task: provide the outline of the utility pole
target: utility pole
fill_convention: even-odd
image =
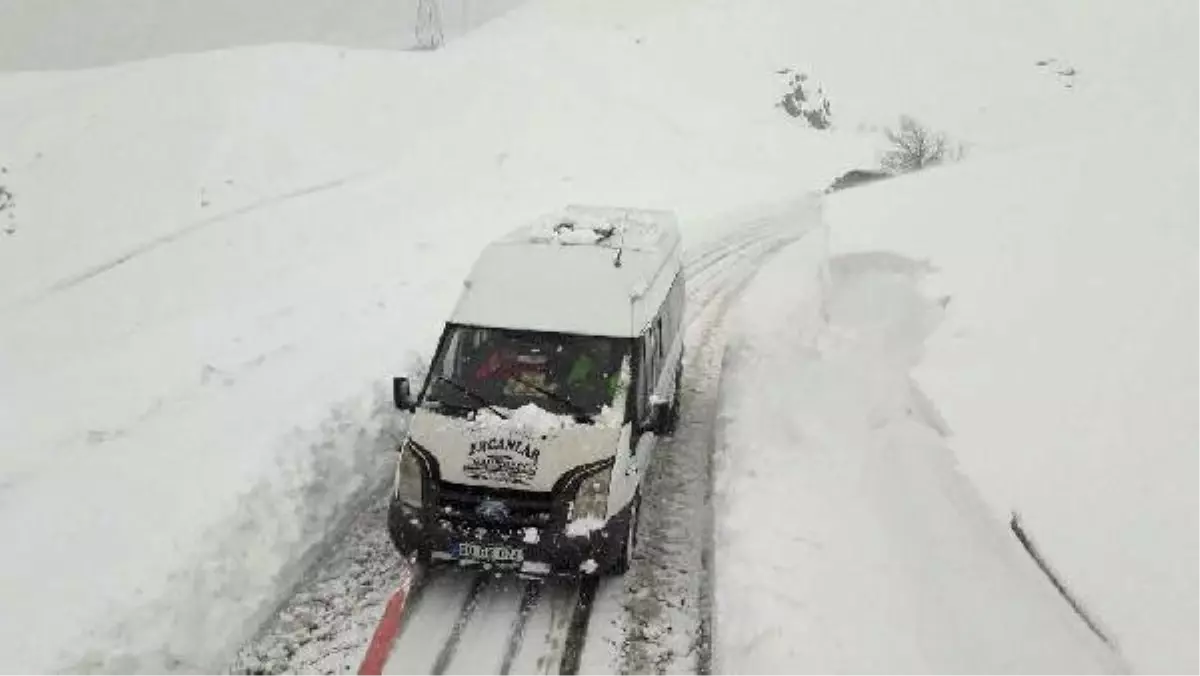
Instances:
[[[419,0],[418,5],[415,33],[418,49],[436,49],[442,45],[444,40],[441,15],[438,0]]]

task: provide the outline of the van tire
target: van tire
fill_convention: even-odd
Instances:
[[[631,568],[632,560],[637,544],[637,530],[640,514],[641,493],[639,488],[630,502],[630,511],[623,542],[618,554],[611,563],[607,573],[613,576],[622,576]]]
[[[432,558],[430,548],[419,542],[415,547],[410,543],[406,543],[402,533],[401,523],[403,519],[409,518],[404,515],[399,501],[393,497],[390,501],[388,513],[388,530],[390,539],[395,549],[402,559],[421,567],[428,567]]]

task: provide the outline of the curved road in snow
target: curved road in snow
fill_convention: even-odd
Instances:
[[[709,630],[713,424],[724,344],[721,323],[731,300],[771,255],[819,222],[816,199],[727,221],[713,235],[688,248],[685,264],[689,313],[686,323],[682,416],[676,437],[661,441],[644,490],[638,549],[631,572],[621,579],[603,579],[591,586],[558,580],[544,582],[495,577],[468,570],[437,570],[410,591],[401,632],[384,667],[385,673],[557,673],[564,668],[583,672],[707,670],[712,660]],[[340,673],[356,671],[391,590],[413,582],[411,574],[392,549],[385,530],[387,495],[384,489],[348,529],[328,542],[329,553],[251,642],[243,648],[230,670],[236,673],[319,672]],[[578,608],[581,592],[589,602]]]
[[[861,457],[854,436],[836,453],[812,454],[811,445],[846,421],[847,387],[859,384],[865,410],[878,410],[880,377],[893,373],[907,383],[907,368],[885,369],[872,355],[846,346],[875,346],[876,334],[909,340],[897,354],[918,355],[922,322],[899,335],[886,324],[918,301],[911,282],[865,289],[844,271],[849,259],[834,260],[833,286],[820,303],[825,347],[805,352],[802,323],[789,308],[800,301],[782,285],[803,285],[804,256],[826,259],[823,240],[810,239],[760,278],[750,299],[775,329],[748,344],[743,334],[727,356],[725,317],[733,301],[773,255],[821,224],[819,200],[724,220],[712,235],[691,246],[686,259],[689,311],[686,322],[682,417],[676,436],[661,441],[645,483],[636,557],[628,575],[585,582],[524,580],[465,569],[442,569],[417,582],[396,556],[385,531],[387,492],[382,489],[344,535],[328,543],[329,554],[237,659],[235,673],[356,672],[391,591],[408,588],[401,630],[383,666],[384,673],[705,673],[740,664],[754,671],[784,664],[838,670],[984,670],[1123,671],[1122,661],[1091,635],[1001,528],[971,499],[936,501],[936,495],[972,495],[971,485],[953,471],[950,450],[921,442],[937,431],[895,439],[906,450]],[[714,429],[721,395],[769,398],[734,410],[736,426]],[[784,436],[772,455],[753,445],[770,425],[808,425],[811,431]],[[722,387],[722,362],[744,360],[748,349],[782,349],[782,354],[734,369]],[[762,515],[783,503],[795,507],[783,529],[762,528]],[[801,475],[764,484],[763,478],[800,457],[806,464]],[[763,385],[787,377],[802,391],[773,396]],[[739,568],[739,575],[714,584],[714,560]],[[721,504],[722,551],[714,553],[714,501]],[[715,456],[738,430],[751,435],[737,442],[740,453]],[[802,372],[790,375],[777,370],[798,348],[808,356],[791,364]],[[927,417],[923,406],[903,405],[899,420]],[[714,465],[722,462],[723,489],[714,496]],[[714,632],[727,651],[714,656]],[[712,610],[717,599],[722,607],[718,628]],[[875,505],[875,517],[852,518]],[[829,377],[808,382],[804,378],[827,371]],[[824,471],[834,459],[842,473]],[[770,424],[758,414],[774,409]],[[848,316],[869,325],[845,324]]]

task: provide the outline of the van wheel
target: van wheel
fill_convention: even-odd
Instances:
[[[641,493],[639,488],[630,503],[630,511],[624,540],[618,556],[613,561],[608,571],[610,575],[619,576],[624,575],[631,567],[632,559],[637,543],[637,530],[640,514]]]
[[[407,541],[403,533],[402,522],[407,518],[403,511],[399,502],[394,498],[389,502],[388,519],[388,529],[390,538],[398,554],[407,561],[420,567],[428,567],[431,560],[431,550],[422,542],[412,543]]]

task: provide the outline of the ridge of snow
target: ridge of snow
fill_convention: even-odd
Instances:
[[[925,342],[925,356],[912,375],[933,406],[961,466],[1001,521],[1017,511],[1053,568],[1138,672],[1195,671],[1198,634],[1198,468],[1197,323],[1197,164],[1183,150],[1198,145],[1193,105],[1190,122],[1175,97],[1190,85],[1169,72],[1159,75],[1162,92],[1109,99],[1106,109],[1068,137],[998,156],[888,181],[830,198],[828,209],[835,253],[889,252],[930,261],[929,293],[946,299],[946,320]]]
[[[921,294],[925,267],[918,261],[876,252],[829,258],[822,240],[808,236],[788,248],[762,270],[743,295],[730,320],[734,328],[725,357],[716,435],[715,526],[715,606],[718,610],[714,672],[764,673],[788,665],[803,665],[806,671],[838,673],[1061,672],[1120,673],[1123,663],[1083,626],[961,475],[946,441],[919,414],[908,370],[921,358],[921,342],[939,323],[942,307]]]

